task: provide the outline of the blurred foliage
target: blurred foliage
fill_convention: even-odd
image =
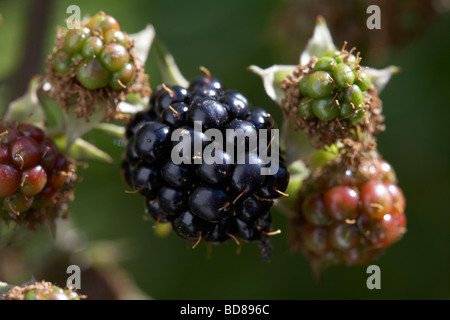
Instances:
[[[219,299],[450,299],[450,232],[450,206],[447,200],[450,190],[450,146],[447,141],[450,136],[449,81],[450,64],[446,63],[450,50],[450,16],[444,0],[426,2],[440,5],[423,7],[421,1],[393,1],[381,1],[382,30],[367,30],[365,23],[367,6],[364,1],[349,1],[337,11],[337,1],[284,1],[280,0],[228,1],[177,0],[165,1],[49,1],[47,24],[42,39],[44,52],[24,52],[27,31],[30,14],[28,10],[33,1],[23,0],[0,0],[0,12],[4,22],[0,26],[0,80],[13,75],[23,62],[23,57],[40,59],[36,73],[43,72],[43,59],[51,51],[57,25],[61,25],[68,16],[66,7],[73,4],[79,5],[84,16],[101,10],[116,17],[128,33],[138,32],[150,22],[173,55],[185,77],[189,79],[200,74],[199,66],[203,65],[232,88],[240,89],[253,103],[271,111],[280,124],[281,114],[272,100],[266,96],[260,79],[245,69],[252,64],[268,67],[274,64],[294,64],[313,28],[315,15],[323,14],[337,43],[346,40],[360,50],[366,65],[373,63],[376,68],[392,64],[402,67],[402,72],[394,77],[382,93],[387,130],[379,136],[379,151],[394,166],[407,199],[408,234],[373,263],[381,267],[381,290],[368,290],[366,286],[366,267],[336,267],[325,272],[320,283],[315,282],[307,261],[300,253],[291,251],[287,244],[287,218],[273,210],[273,228],[281,228],[283,233],[272,238],[274,247],[271,263],[262,261],[257,244],[245,244],[239,249],[233,241],[210,248],[202,242],[194,249],[174,234],[161,238],[156,236],[151,222],[142,220],[144,209],[142,196],[125,193],[126,187],[120,176],[120,161],[124,148],[122,142],[95,132],[88,134],[87,140],[102,147],[116,160],[113,166],[91,162],[81,172],[83,180],[76,189],[76,198],[71,207],[71,229],[61,229],[68,234],[75,229],[83,241],[73,243],[61,252],[61,237],[54,240],[46,229],[35,232],[3,230],[0,252],[0,280],[15,283],[27,281],[34,277],[60,283],[65,280],[67,264],[83,262],[82,289],[90,290],[94,283],[105,291],[90,294],[94,298]],[[161,81],[152,52],[146,66],[153,88]],[[123,291],[138,292],[134,295],[118,295],[109,291],[120,278]],[[7,81],[0,83],[0,107],[8,103]],[[109,243],[106,249],[89,250],[98,243]],[[127,254],[125,259],[116,256],[118,251]],[[105,257],[99,265],[95,258],[101,259],[100,251]],[[34,17],[34,21],[45,21],[40,17]],[[108,273],[107,268],[121,271]],[[407,29],[394,29],[406,24]]]

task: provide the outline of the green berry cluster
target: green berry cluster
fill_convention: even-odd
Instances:
[[[359,55],[354,55],[350,52],[344,51],[345,45],[341,51],[330,51],[316,61],[312,72],[304,75],[298,83],[301,98],[298,105],[298,111],[304,120],[318,119],[322,121],[330,121],[335,119],[348,121],[355,125],[363,119],[367,112],[364,101],[364,92],[368,90],[371,84],[370,79],[365,71],[359,65],[360,60]]]
[[[65,33],[62,46],[55,55],[53,60],[53,64],[56,71],[61,74],[67,74],[72,68],[76,68],[76,79],[87,89],[93,90],[109,86],[114,89],[121,90],[134,80],[136,73],[136,66],[130,53],[131,42],[129,37],[126,33],[122,31],[120,26],[116,19],[100,11],[88,21],[77,28],[70,29]]]
[[[31,284],[22,286],[16,286],[10,289],[3,297],[4,300],[79,300],[87,298],[87,297],[83,295],[79,295],[76,291],[69,289],[64,289],[51,283],[47,281],[43,281],[39,282],[35,282]]]

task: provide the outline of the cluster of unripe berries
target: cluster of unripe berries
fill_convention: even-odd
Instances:
[[[32,223],[36,220],[56,218],[53,216],[64,209],[64,197],[63,192],[72,188],[74,176],[73,169],[65,156],[59,152],[53,141],[47,138],[42,130],[30,124],[0,123],[0,204],[0,217],[6,220],[25,221]],[[41,213],[45,216],[40,217]]]
[[[326,168],[324,174],[312,179],[307,185],[304,195],[300,201],[300,214],[296,219],[293,240],[293,245],[304,251],[312,263],[320,263],[322,268],[332,264],[341,263],[351,265],[367,263],[387,247],[400,239],[405,232],[406,221],[405,210],[405,197],[397,184],[395,174],[391,166],[383,158],[373,162],[367,162],[355,168],[332,165]]]
[[[130,50],[132,43],[129,36],[125,32],[121,31],[121,27],[115,18],[100,12],[92,17],[87,23],[83,23],[78,27],[68,29],[64,36],[62,47],[56,53],[53,59],[53,64],[56,71],[61,74],[65,74],[76,67],[76,79],[87,89],[98,89],[108,86],[114,89],[122,90],[135,79],[136,71],[136,66],[130,54]]]
[[[225,137],[227,129],[240,130],[248,134],[253,134],[259,138],[262,132],[268,136],[263,151],[269,153],[278,151],[270,143],[271,131],[274,127],[274,120],[269,113],[259,108],[251,108],[250,103],[241,93],[233,90],[226,90],[219,80],[208,75],[191,80],[188,87],[162,85],[153,92],[150,103],[150,109],[136,115],[127,128],[128,147],[122,164],[124,179],[135,189],[145,196],[147,212],[159,223],[171,223],[175,232],[183,238],[198,242],[201,238],[212,243],[221,243],[229,239],[250,241],[259,240],[262,244],[272,232],[270,211],[275,199],[284,195],[289,179],[289,174],[282,160],[277,157],[276,161],[280,161],[278,171],[272,175],[261,175],[261,169],[268,165],[259,157],[261,150],[259,144],[254,151],[248,142],[245,147],[245,162],[237,162],[238,141],[235,140],[234,155],[224,148],[216,148],[211,154],[220,161],[207,162],[203,157],[204,151],[216,145],[215,141],[204,134],[207,129],[218,129]],[[192,146],[187,154],[181,154],[184,163],[176,164],[171,157],[178,145],[184,143],[184,137],[191,140]],[[176,129],[181,129],[182,141],[172,141],[171,136]],[[195,121],[202,124],[200,131],[194,128]],[[200,149],[195,149],[194,141],[200,141]],[[262,250],[265,257],[268,250],[267,246]]]
[[[23,286],[16,286],[10,289],[7,293],[3,295],[3,300],[78,300],[86,298],[84,295],[79,295],[76,291],[69,289],[64,289],[49,282],[45,281],[36,282],[35,283]]]
[[[370,88],[371,82],[367,74],[359,65],[360,59],[358,55],[355,55],[342,49],[341,51],[330,51],[316,61],[313,70],[309,73],[304,75],[298,83],[298,88],[301,98],[298,105],[298,112],[304,120],[318,119],[322,121],[330,121],[336,119],[356,124],[362,120],[366,114],[367,110],[364,99],[364,92]]]

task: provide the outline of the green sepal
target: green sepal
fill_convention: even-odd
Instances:
[[[37,95],[37,91],[39,83],[39,77],[34,77],[30,82],[27,90],[24,95],[18,98],[10,103],[4,116],[3,115],[3,120],[8,121],[16,121],[20,123],[24,123],[26,122],[41,128],[45,128],[45,118],[43,110],[41,106]]]
[[[94,129],[94,130],[99,131],[106,134],[119,139],[126,139],[125,134],[126,128],[123,126],[118,125],[111,123],[103,123],[105,122],[98,124]]]
[[[76,160],[86,161],[91,160],[108,164],[114,164],[114,159],[110,155],[96,147],[96,146],[80,138],[78,138],[71,143],[70,147],[66,150],[66,154]],[[67,145],[67,137],[63,135],[53,137],[54,141],[58,148],[61,149]]]

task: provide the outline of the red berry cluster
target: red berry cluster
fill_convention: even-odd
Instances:
[[[390,245],[399,240],[406,231],[405,198],[402,191],[398,186],[394,171],[389,163],[380,158],[373,161],[366,161],[358,166],[349,166],[343,167],[337,162],[323,168],[322,172],[312,177],[306,185],[305,191],[298,204],[300,213],[292,226],[291,241],[294,247],[302,250],[315,267],[320,270],[332,264],[343,263],[348,265],[363,264],[368,262]]]
[[[66,210],[66,205],[71,198],[71,191],[76,178],[74,164],[59,151],[51,139],[46,138],[44,131],[37,127],[30,124],[0,123],[0,217],[6,220],[13,220],[19,223],[26,222],[31,225],[55,218]]]

